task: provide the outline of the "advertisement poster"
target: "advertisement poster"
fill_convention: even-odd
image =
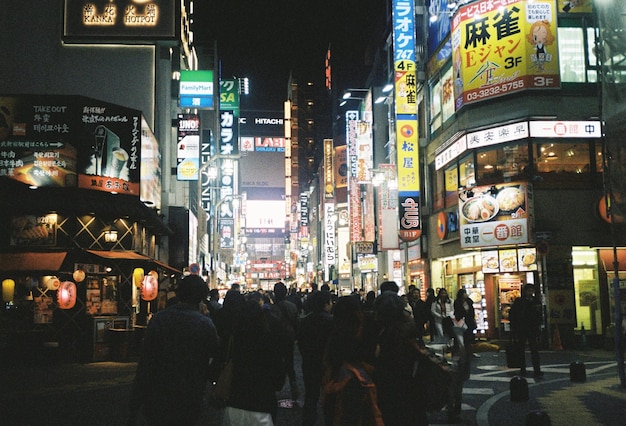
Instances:
[[[6,176],[32,186],[67,187],[80,187],[100,191],[139,195],[141,142],[141,115],[139,111],[80,96],[44,95],[26,95],[22,96],[0,97],[0,176]]]
[[[451,37],[453,53],[454,89],[457,110],[464,105],[528,89],[551,89],[560,87],[557,35],[556,3],[552,1],[500,0],[482,0],[460,7],[454,17]]]
[[[518,182],[478,187],[459,190],[459,221],[461,236],[461,247],[470,248],[532,243],[533,236],[531,230],[533,226],[532,203],[532,191],[527,183]],[[508,259],[503,266],[502,252],[500,253],[499,266],[508,269],[513,267],[517,268],[517,258],[514,253],[506,257]]]

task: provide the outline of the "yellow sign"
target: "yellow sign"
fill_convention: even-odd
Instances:
[[[528,89],[547,89],[560,87],[558,58],[556,8],[556,1],[498,0],[483,0],[460,7],[453,20],[452,35],[454,86],[457,110],[464,105]]]

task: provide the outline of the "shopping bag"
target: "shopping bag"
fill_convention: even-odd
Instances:
[[[525,356],[524,351],[519,342],[515,341],[510,341],[505,347],[507,367],[510,368],[521,368],[525,367]]]
[[[231,393],[234,367],[232,359],[229,359],[224,366],[216,382],[211,389],[210,400],[211,405],[218,407],[222,407],[226,406],[229,400]]]

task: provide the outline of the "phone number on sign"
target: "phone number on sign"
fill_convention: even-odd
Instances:
[[[524,80],[516,80],[518,81],[509,82],[500,84],[485,88],[479,89],[474,90],[466,93],[465,96],[467,102],[472,102],[480,100],[486,98],[501,95],[522,89],[524,88]]]

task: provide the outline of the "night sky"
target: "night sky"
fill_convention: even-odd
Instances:
[[[251,109],[282,109],[282,104],[287,95],[287,83],[290,69],[300,82],[310,79],[321,85],[324,77],[324,60],[329,44],[336,50],[352,56],[346,60],[361,61],[366,41],[373,30],[374,15],[384,8],[386,0],[317,0],[313,1],[295,0],[203,0],[194,2],[195,12],[195,22],[194,35],[197,41],[217,41],[218,53],[221,59],[222,77],[249,77],[251,94],[244,104]]]

